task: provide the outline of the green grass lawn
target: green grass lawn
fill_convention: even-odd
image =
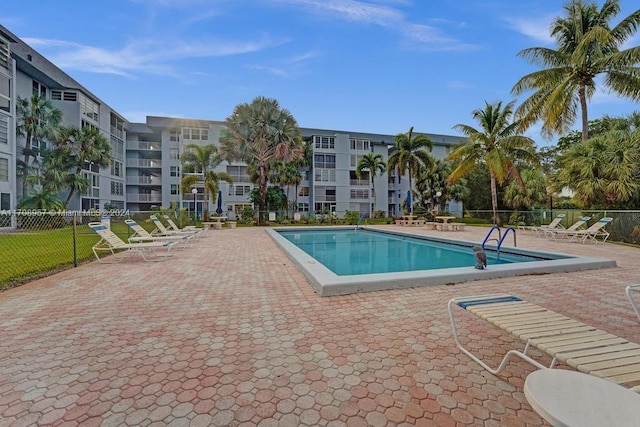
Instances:
[[[54,272],[74,266],[73,231],[72,226],[51,230],[23,230],[0,234],[0,290]],[[77,262],[82,263],[95,258],[91,249],[94,244],[98,242],[99,238],[87,225],[78,225],[76,231]],[[128,227],[123,223],[112,223],[111,229],[125,241],[128,237]],[[142,224],[146,228],[150,227],[146,224]]]

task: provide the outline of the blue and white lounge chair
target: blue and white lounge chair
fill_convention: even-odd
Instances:
[[[92,248],[94,254],[99,263],[114,263],[105,261],[97,254],[100,252],[108,252],[113,255],[112,259],[116,262],[121,261],[124,256],[130,254],[139,255],[146,261],[160,261],[163,257],[172,256],[172,249],[176,243],[175,241],[160,241],[136,243],[127,243],[122,240],[105,225],[99,222],[93,222],[88,224],[90,228],[98,234],[101,238]]]

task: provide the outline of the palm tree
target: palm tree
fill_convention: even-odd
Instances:
[[[259,224],[263,224],[264,214],[266,205],[267,173],[270,167],[277,161],[288,162],[303,157],[303,149],[300,133],[295,119],[287,109],[281,109],[276,100],[263,97],[256,97],[250,105],[246,103],[237,105],[232,113],[226,120],[227,134],[220,139],[220,150],[223,159],[230,161],[243,161],[249,165],[253,165],[258,172],[259,200]]]
[[[456,167],[449,177],[449,182],[454,183],[471,172],[480,164],[484,164],[489,172],[494,223],[498,225],[497,208],[497,189],[496,182],[502,184],[507,177],[511,176],[523,183],[515,162],[534,165],[538,163],[533,140],[517,133],[520,125],[518,121],[511,122],[515,100],[503,107],[501,102],[490,104],[485,101],[485,108],[474,110],[472,114],[481,126],[481,130],[461,123],[453,127],[468,137],[469,143],[458,147],[448,156],[448,160],[459,161]]]
[[[24,158],[19,165],[21,172],[23,183],[23,196],[27,191],[27,178],[29,174],[30,158],[38,155],[32,148],[33,141],[51,137],[55,132],[62,119],[62,112],[51,104],[51,102],[38,95],[32,95],[31,98],[22,98],[18,97],[16,104],[16,131],[17,135],[25,138],[25,146],[22,152]]]
[[[217,200],[219,189],[219,182],[224,181],[233,184],[233,178],[227,172],[215,172],[214,169],[222,162],[217,147],[211,144],[204,146],[197,144],[186,144],[184,152],[181,157],[181,161],[183,166],[183,176],[180,182],[180,190],[182,194],[189,194],[194,185],[200,182],[204,183],[204,192],[205,200],[203,203],[203,217],[208,219],[208,205],[209,197],[215,203]]]
[[[519,173],[525,185],[523,187],[517,180],[513,180],[506,186],[504,194],[504,200],[505,204],[515,209],[529,209],[536,205],[543,205],[547,200],[547,188],[545,178],[539,169],[524,169]]]
[[[513,87],[512,92],[517,95],[533,90],[533,94],[521,104],[516,113],[523,130],[538,121],[543,120],[542,132],[545,137],[565,133],[575,121],[579,109],[581,113],[582,140],[586,141],[588,137],[588,117],[587,102],[596,92],[596,76],[604,73],[603,86],[613,93],[636,101],[640,100],[640,69],[637,65],[640,61],[640,47],[636,46],[625,50],[619,50],[624,42],[634,35],[640,23],[640,10],[635,11],[611,29],[609,23],[620,11],[619,0],[606,0],[599,11],[596,2],[588,3],[583,0],[572,0],[564,6],[565,17],[556,17],[551,27],[551,35],[556,40],[557,50],[539,47],[524,49],[517,55],[532,63],[546,68],[523,76]]]
[[[75,173],[69,174],[65,180],[65,185],[70,189],[64,205],[67,208],[73,196],[76,191],[81,193],[87,189],[89,185],[86,179],[82,177],[81,171],[87,166],[92,164],[101,167],[105,167],[110,164],[111,156],[111,145],[109,141],[98,128],[87,126],[79,128],[73,126],[60,128],[56,135],[54,143],[59,156],[67,157],[70,166]]]
[[[302,175],[300,174],[298,161],[286,162],[288,163],[280,162],[277,163],[274,170],[275,180],[272,182],[278,185],[286,187],[286,196],[289,207],[293,204],[290,199],[290,188],[293,184],[296,188],[296,193],[298,185],[302,182]],[[297,206],[297,197],[295,203]]]
[[[434,163],[434,159],[426,150],[431,149],[433,144],[431,140],[425,135],[420,134],[413,136],[413,128],[412,126],[406,134],[397,134],[394,139],[395,141],[395,149],[389,157],[387,163],[387,167],[391,170],[397,170],[399,180],[408,170],[409,178],[409,190],[413,190],[412,176],[418,176],[423,168],[430,168]]]
[[[370,201],[370,218],[373,218],[373,204],[375,204],[375,178],[378,172],[383,173],[387,170],[387,166],[383,159],[381,154],[367,153],[361,158],[356,167],[356,176],[360,179],[365,171],[369,172],[369,177],[371,182],[372,190],[371,194],[373,202]]]
[[[640,130],[637,126],[640,122],[637,115],[632,115],[627,121],[611,122],[611,130],[593,137],[584,142],[573,144],[559,156],[558,163],[560,167],[555,180],[556,191],[566,187],[574,191],[574,199],[586,208],[625,208],[632,199],[637,196],[640,189]]]
[[[18,204],[18,208],[23,209],[33,209],[51,211],[63,210],[65,207],[64,203],[59,199],[56,192],[50,189],[44,188],[40,190],[31,190],[21,198]]]
[[[444,161],[436,160],[431,168],[423,170],[417,178],[415,186],[416,190],[416,200],[426,209],[429,204],[433,212],[435,209],[436,205],[446,205],[446,201],[451,195],[448,190],[448,186],[447,180],[451,171],[451,163]],[[445,199],[445,203],[441,202]],[[438,192],[441,195],[438,197]]]

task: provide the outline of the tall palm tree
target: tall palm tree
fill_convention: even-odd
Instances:
[[[105,167],[110,164],[111,156],[111,145],[109,141],[98,128],[87,126],[80,128],[73,126],[60,128],[56,134],[54,143],[61,156],[66,156],[71,166],[75,173],[68,176],[65,183],[69,190],[68,195],[64,204],[67,208],[73,196],[76,191],[81,192],[87,190],[88,184],[81,174],[82,170],[88,165],[93,164],[99,167]]]
[[[459,162],[449,177],[449,182],[454,183],[471,172],[480,164],[484,164],[489,172],[494,223],[498,224],[497,209],[497,183],[502,184],[509,175],[523,183],[516,165],[519,162],[536,165],[538,161],[533,140],[517,133],[520,125],[518,121],[511,121],[515,100],[503,106],[501,101],[493,104],[485,103],[484,109],[473,110],[472,115],[480,124],[480,130],[466,124],[458,124],[453,127],[468,137],[469,143],[458,147],[449,155],[447,159]]]
[[[31,148],[34,140],[39,141],[45,138],[51,138],[54,134],[62,119],[62,112],[51,104],[51,102],[38,95],[33,95],[29,98],[22,98],[18,97],[16,104],[16,132],[18,136],[25,138],[25,146],[22,152],[24,158],[19,166],[21,172],[23,183],[23,196],[27,191],[27,178],[29,174],[30,158],[36,156],[36,152]]]
[[[375,179],[377,172],[384,173],[388,167],[385,163],[381,154],[367,153],[361,158],[356,167],[356,176],[360,179],[365,171],[369,173],[370,182],[372,187],[370,204],[370,218],[373,218],[373,204],[375,204]]]
[[[243,161],[249,165],[253,165],[258,172],[259,200],[259,224],[263,224],[266,205],[267,173],[270,167],[277,161],[288,162],[303,157],[303,147],[300,134],[296,120],[288,110],[280,108],[277,100],[263,97],[257,97],[249,104],[245,103],[237,105],[232,114],[224,121],[228,132],[220,140],[220,151],[223,159],[230,161]]]
[[[222,162],[217,147],[212,144],[204,146],[197,144],[187,144],[181,158],[183,169],[183,176],[180,182],[180,189],[182,194],[189,194],[195,184],[202,182],[204,186],[203,218],[208,218],[208,209],[209,199],[215,203],[217,200],[219,189],[219,182],[224,181],[233,184],[233,178],[227,172],[215,172],[214,169]]]
[[[413,136],[413,127],[411,127],[407,133],[403,133],[395,135],[395,149],[388,158],[387,167],[391,170],[397,170],[399,180],[407,171],[409,176],[409,190],[413,190],[412,176],[417,176],[422,169],[431,167],[434,163],[434,159],[427,150],[431,149],[433,144],[431,140],[425,135],[420,134]]]
[[[640,24],[640,10],[635,11],[612,28],[609,23],[620,11],[619,0],[605,0],[600,10],[595,2],[589,3],[584,0],[571,0],[564,7],[564,16],[556,18],[551,27],[551,36],[556,40],[557,50],[540,47],[524,49],[518,55],[528,61],[545,68],[522,77],[513,87],[512,92],[517,95],[533,90],[532,94],[521,104],[516,113],[523,130],[542,119],[542,132],[545,137],[565,133],[575,121],[580,109],[581,115],[582,140],[586,141],[588,137],[588,117],[587,102],[596,92],[596,76],[604,73],[603,86],[613,93],[636,101],[640,100],[640,69],[637,65],[640,61],[640,47],[636,46],[625,50],[619,50],[623,43],[633,36]]]
[[[524,187],[516,180],[512,180],[506,187],[504,193],[504,201],[506,205],[516,209],[530,209],[536,205],[543,205],[547,200],[547,189],[545,177],[539,169],[525,169],[519,172],[524,183]]]
[[[297,187],[302,181],[302,175],[300,174],[298,161],[286,162],[278,162],[275,167],[274,174],[275,172],[275,178],[274,183],[278,185],[286,187],[286,196],[289,207],[293,204],[290,199],[290,187],[295,185],[297,193]],[[297,206],[297,197],[295,203]]]

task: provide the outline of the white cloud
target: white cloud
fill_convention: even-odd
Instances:
[[[446,82],[445,86],[452,89],[461,90],[470,89],[474,87],[470,84],[466,82],[458,80],[454,80]]]
[[[550,14],[545,16],[535,17],[527,17],[523,18],[517,17],[504,18],[510,28],[524,35],[545,45],[549,45],[554,43],[554,39],[550,36],[550,26],[552,22],[557,14]]]
[[[261,37],[261,41],[238,41],[210,40],[195,42],[188,41],[144,40],[137,40],[120,49],[113,50],[60,40],[29,38],[23,40],[33,47],[43,51],[52,62],[64,69],[130,76],[137,74],[154,74],[174,76],[180,74],[174,71],[170,63],[181,59],[190,58],[216,57],[238,55],[254,52],[273,47],[283,43],[271,41],[268,37]]]

